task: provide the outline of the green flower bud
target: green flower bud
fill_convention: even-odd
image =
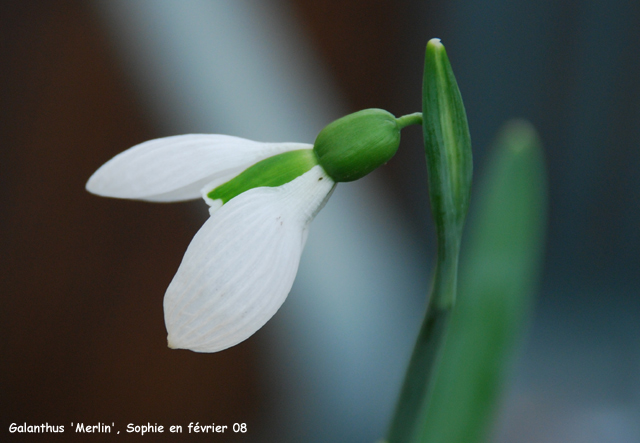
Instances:
[[[356,180],[363,177],[388,161],[397,151],[400,141],[400,129],[406,125],[404,120],[395,118],[391,113],[381,109],[367,109],[343,117],[329,124],[320,132],[315,141],[314,148],[319,163],[330,177],[337,182],[346,182]],[[408,124],[421,122],[421,116],[413,119],[419,118],[420,121],[413,121]]]

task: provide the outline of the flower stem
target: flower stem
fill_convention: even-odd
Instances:
[[[410,114],[406,115],[396,118],[396,120],[400,129],[410,125],[416,125],[414,124],[422,125],[423,119],[422,112],[417,112]]]
[[[458,253],[450,259],[439,260],[434,277],[429,303],[413,352],[401,391],[398,403],[387,438],[388,442],[399,443],[412,441],[412,437],[419,427],[420,417],[426,408],[438,361],[442,350],[456,289]]]

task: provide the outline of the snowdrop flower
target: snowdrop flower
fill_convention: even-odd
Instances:
[[[294,143],[262,143],[225,135],[197,134],[176,136],[147,141],[117,155],[97,170],[85,185],[88,191],[101,196],[163,202],[182,201],[202,197],[209,206],[210,217],[194,237],[164,297],[164,311],[169,347],[188,349],[199,352],[216,352],[238,344],[252,335],[272,317],[283,303],[293,284],[310,223],[329,198],[337,182],[354,180],[362,177],[390,159],[398,148],[401,128],[422,119],[418,114],[397,118],[382,109],[368,109],[339,119],[322,130],[313,145]]]

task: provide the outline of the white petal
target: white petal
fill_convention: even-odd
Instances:
[[[173,280],[167,290],[164,301],[165,320],[170,347],[189,349],[199,352],[216,352],[232,346],[250,337],[274,315],[286,298],[294,281],[305,240],[308,225],[327,200],[335,184],[318,165],[304,174],[283,186],[254,188],[232,199],[210,217],[193,239]]]
[[[232,136],[212,134],[192,134],[175,136],[151,140],[135,146],[117,155],[102,166],[91,176],[86,186],[88,191],[102,196],[163,202],[189,200],[201,197],[200,190],[207,183],[215,179],[224,178],[230,179],[250,166],[266,158],[284,152],[297,149],[308,149],[312,145],[295,143],[262,143]]]

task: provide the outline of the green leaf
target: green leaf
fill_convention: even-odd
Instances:
[[[472,173],[472,158],[471,145],[466,115],[458,87],[445,51],[439,39],[431,39],[426,47],[423,83],[423,129],[432,213],[435,221],[437,238],[437,261],[427,310],[412,355],[388,435],[388,441],[392,443],[403,443],[413,441],[421,428],[432,390],[436,372],[442,351],[450,316],[456,297],[458,264],[461,236],[468,205]]]
[[[528,323],[532,310],[532,300],[541,267],[546,219],[546,178],[541,146],[538,137],[530,124],[522,121],[508,123],[502,132],[492,153],[477,196],[475,211],[470,221],[468,248],[464,249],[461,263],[459,298],[451,319],[449,332],[430,403],[418,441],[433,443],[475,443],[484,441],[491,428],[491,424],[517,343]]]
[[[472,175],[472,159],[471,142],[465,110],[459,89],[444,47],[439,39],[431,39],[427,45],[425,59],[425,72],[423,80],[423,131],[428,172],[430,201],[436,226],[447,238],[437,240],[455,242],[455,237],[460,237],[468,207]]]

